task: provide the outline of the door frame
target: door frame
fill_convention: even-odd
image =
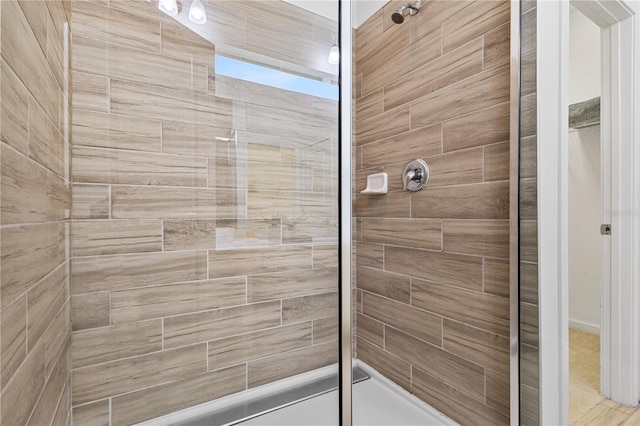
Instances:
[[[610,142],[611,198],[611,267],[610,284],[602,303],[609,307],[603,313],[602,327],[611,329],[602,342],[607,362],[603,367],[603,392],[612,399],[627,405],[637,406],[640,383],[638,361],[640,282],[640,123],[632,118],[640,113],[640,60],[639,1],[571,1],[583,13],[603,28],[603,77],[608,76],[602,95],[602,106],[612,113],[602,115],[602,130],[607,133]],[[568,424],[568,137],[568,81],[569,1],[538,1],[537,6],[537,42],[538,46],[537,77],[538,194],[539,295],[540,381],[540,424]]]

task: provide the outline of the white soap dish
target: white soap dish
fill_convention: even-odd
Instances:
[[[388,178],[387,173],[381,173],[373,174],[367,176],[367,185],[365,189],[361,191],[361,194],[386,194],[388,190]]]

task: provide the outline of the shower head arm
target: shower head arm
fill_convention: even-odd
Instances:
[[[397,9],[395,11],[392,15],[392,19],[394,23],[400,24],[404,21],[404,17],[408,15],[412,16],[418,13],[421,7],[421,0],[417,0],[412,3],[408,3],[401,6]]]
[[[420,1],[416,1],[415,3],[405,5],[405,7],[409,12],[410,15],[414,15],[419,12],[420,6]]]

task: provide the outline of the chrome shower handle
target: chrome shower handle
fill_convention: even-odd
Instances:
[[[404,178],[404,190],[407,190],[408,186],[408,185],[411,181],[415,181],[420,182],[422,178],[422,174],[421,170],[417,169],[413,169],[415,170],[409,170],[405,173]]]
[[[403,177],[404,189],[413,192],[421,190],[427,183],[429,176],[429,169],[427,163],[421,159],[414,159],[408,163],[403,172]]]

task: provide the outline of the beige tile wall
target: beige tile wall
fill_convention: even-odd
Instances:
[[[74,88],[73,203],[71,297],[74,423],[87,424],[110,419],[112,425],[133,423],[336,362],[337,358],[337,180],[336,164],[337,103],[218,75],[214,71],[215,46],[144,2],[111,1],[108,5],[74,0],[73,66]],[[286,13],[294,21],[297,9],[278,1],[249,2],[273,17]],[[237,131],[238,146],[214,138],[231,137]],[[261,45],[279,28],[265,28]],[[230,32],[237,30],[230,22],[217,22]],[[250,15],[241,4],[236,13]]]
[[[401,25],[392,24],[390,13],[404,1],[391,1],[356,30],[356,136],[355,147],[356,177],[355,190],[357,290],[357,357],[448,416],[463,424],[509,424],[508,196],[509,134],[509,1],[456,1],[432,0],[425,3],[419,13]],[[407,162],[417,157],[428,161],[431,174],[427,188],[414,194],[402,190],[401,172]],[[361,196],[368,173],[388,172],[390,193],[379,196]]]
[[[70,157],[69,59],[68,52],[70,4],[62,1],[20,1],[9,0],[0,2],[1,27],[0,64],[0,104],[1,108],[0,151],[0,424],[13,425],[69,424],[70,420],[71,344],[69,281],[69,241],[71,206]]]

